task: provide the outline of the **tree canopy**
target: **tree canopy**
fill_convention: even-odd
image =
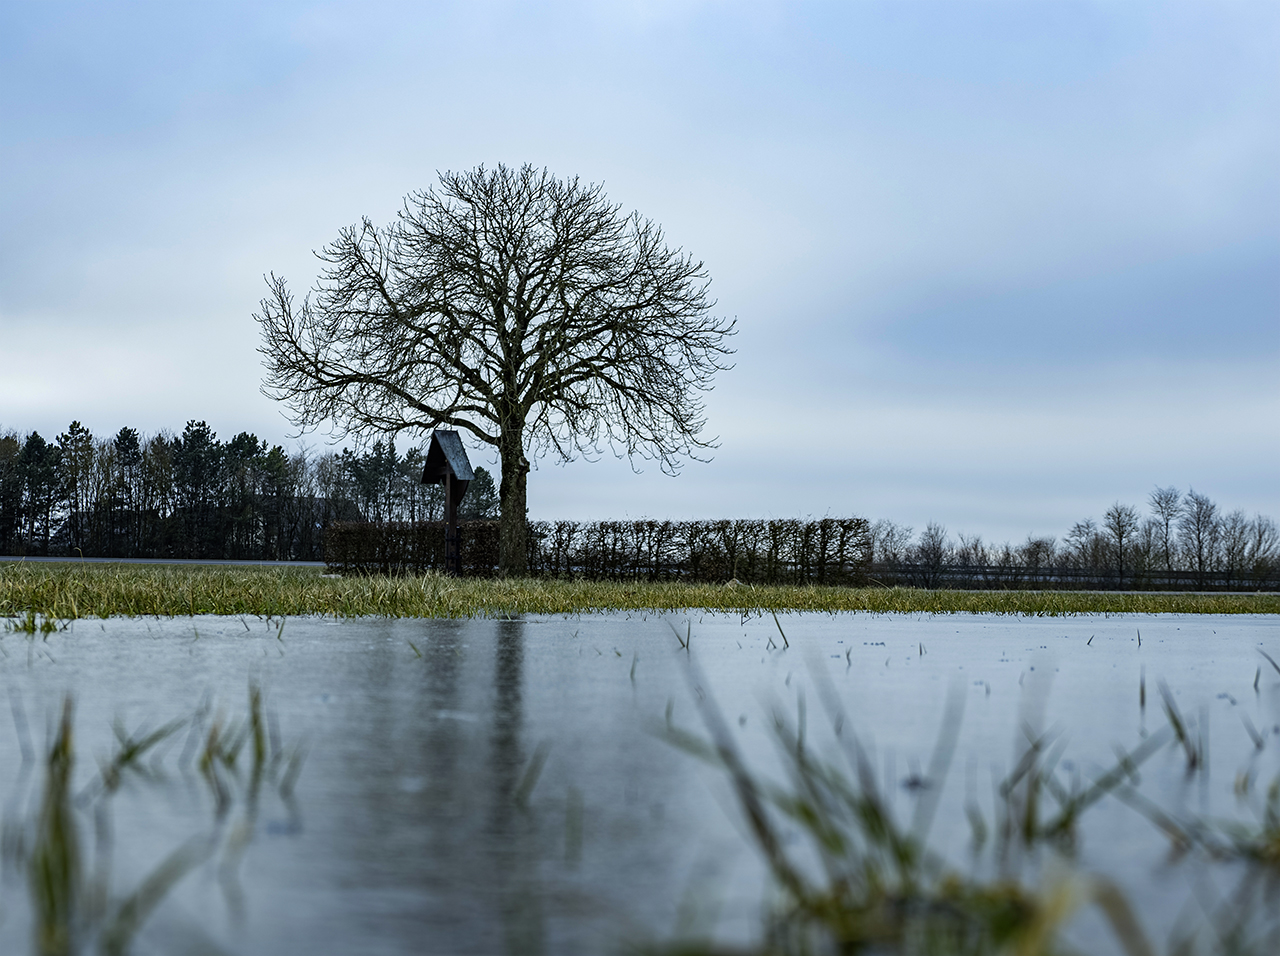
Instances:
[[[288,404],[295,422],[305,428],[330,423],[339,434],[365,437],[454,426],[497,450],[501,466],[501,563],[504,573],[519,574],[526,568],[526,486],[529,457],[549,452],[563,459],[607,446],[622,454],[656,459],[666,472],[715,443],[702,437],[705,420],[702,395],[727,365],[735,322],[710,316],[709,277],[701,261],[667,245],[660,226],[607,200],[601,187],[526,166],[499,167],[441,174],[438,187],[410,194],[393,223],[379,228],[367,219],[341,230],[337,239],[317,254],[325,266],[312,292],[298,304],[283,278],[272,274],[259,313],[267,372],[263,392]]]

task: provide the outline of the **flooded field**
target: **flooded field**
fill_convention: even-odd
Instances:
[[[685,752],[692,736],[730,746],[758,779],[785,781],[793,766],[776,733],[803,734],[801,751],[858,773],[851,743],[902,827],[936,815],[926,842],[958,871],[996,879],[991,853],[1011,805],[1026,810],[1028,753],[1045,768],[1044,813],[1121,765],[1115,783],[1093,794],[1067,839],[1029,855],[1022,872],[1096,874],[1115,884],[1159,953],[1173,931],[1205,922],[1196,951],[1212,952],[1225,902],[1238,901],[1240,880],[1267,882],[1280,855],[1266,861],[1267,790],[1280,771],[1280,666],[1280,620],[1265,616],[1133,616],[1030,619],[988,616],[785,615],[756,618],[692,614],[491,620],[181,618],[80,620],[50,634],[6,633],[0,643],[5,709],[0,745],[4,804],[0,952],[26,952],[60,933],[85,949],[145,953],[598,953],[692,939],[744,945],[759,940],[773,881],[730,774]],[[1101,911],[1082,902],[1066,934],[1091,952],[1127,951]],[[796,825],[774,820],[784,848],[815,875],[818,861]],[[1265,932],[1266,909],[1240,917],[1249,933]]]

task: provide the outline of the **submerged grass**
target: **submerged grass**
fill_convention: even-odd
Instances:
[[[16,630],[40,626],[40,620],[122,616],[252,615],[267,617],[291,615],[422,617],[463,617],[693,609],[749,614],[797,611],[900,613],[988,613],[1037,616],[1128,613],[1280,613],[1280,594],[1126,593],[1053,591],[966,591],[808,586],[761,586],[668,582],[603,582],[524,579],[459,579],[437,576],[324,577],[317,568],[237,566],[24,563],[0,563],[0,617],[17,618]]]
[[[141,929],[180,881],[198,867],[212,862],[233,916],[244,909],[237,871],[254,831],[266,784],[276,791],[292,822],[298,817],[291,792],[306,751],[300,743],[283,748],[267,730],[261,689],[250,683],[248,717],[223,727],[221,714],[211,717],[208,700],[189,716],[170,721],[156,729],[130,732],[120,723],[115,724],[115,751],[98,762],[99,771],[77,789],[72,697],[64,698],[61,715],[44,758],[43,783],[30,773],[31,754],[24,760],[0,823],[0,875],[26,880],[32,919],[32,951],[38,956],[128,956]],[[125,782],[194,795],[195,834],[153,865],[145,877],[124,889],[113,859],[122,847],[115,837],[113,802],[125,792]],[[189,788],[173,788],[160,746],[185,730],[189,741],[178,764],[179,779],[190,781],[193,761],[212,793],[212,819],[198,812],[209,805]],[[222,953],[210,940],[196,948],[201,935],[192,927],[192,952]],[[25,733],[21,704],[15,704],[15,724]],[[241,750],[249,750],[248,761],[238,761]]]
[[[1225,820],[1162,808],[1141,792],[1143,764],[1163,749],[1184,747],[1205,728],[1182,717],[1167,686],[1160,684],[1168,726],[1155,730],[1128,752],[1117,748],[1115,765],[1084,783],[1065,761],[1061,731],[1041,731],[1025,696],[1015,767],[996,787],[991,824],[970,794],[966,811],[973,832],[968,867],[954,865],[929,837],[955,751],[964,707],[961,685],[953,686],[928,770],[901,783],[915,795],[910,822],[900,821],[891,796],[897,782],[882,780],[843,710],[839,693],[824,671],[813,672],[835,734],[834,760],[806,742],[804,696],[800,696],[796,723],[775,707],[772,722],[784,776],[776,782],[749,767],[695,660],[687,671],[707,736],[673,725],[670,706],[658,736],[728,775],[746,833],[770,871],[775,894],[762,910],[763,938],[747,949],[723,949],[706,937],[650,947],[652,956],[808,956],[829,953],[875,956],[1082,956],[1066,939],[1075,915],[1089,911],[1103,930],[1105,952],[1133,956],[1274,956],[1280,946],[1280,776],[1271,782],[1261,803],[1249,800],[1255,761],[1236,781],[1237,798],[1251,806],[1253,820]],[[1077,855],[1080,816],[1108,796],[1128,804],[1164,832],[1170,844],[1167,871],[1181,864],[1195,870],[1201,921],[1189,907],[1159,914],[1140,914],[1118,882],[1086,868]],[[1187,775],[1208,781],[1207,750],[1187,751]],[[1260,752],[1266,741],[1246,724]],[[1222,882],[1235,884],[1224,893],[1215,887]]]

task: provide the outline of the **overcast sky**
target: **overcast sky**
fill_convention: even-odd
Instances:
[[[736,368],[720,376],[708,402],[709,431],[722,441],[711,464],[690,463],[676,479],[614,461],[539,464],[529,478],[532,517],[865,515],[1018,541],[1030,533],[1059,534],[1118,500],[1142,505],[1155,485],[1195,486],[1227,507],[1280,515],[1280,3],[812,2],[609,0],[570,2],[37,2],[0,6],[0,428],[54,436],[76,418],[101,436],[127,425],[151,433],[203,418],[225,439],[244,429],[288,446],[293,430],[277,405],[262,395],[255,310],[271,270],[304,292],[318,274],[312,253],[362,215],[385,224],[409,191],[433,185],[438,171],[528,162],[604,185],[609,198],[662,224],[670,241],[707,263],[720,313],[738,320]],[[324,433],[301,439],[323,449]]]

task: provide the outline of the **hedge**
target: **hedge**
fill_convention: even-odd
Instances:
[[[871,551],[869,522],[862,518],[826,518],[815,520],[781,519],[771,520],[530,522],[528,567],[532,576],[602,580],[650,580],[737,581],[764,584],[863,584]],[[329,568],[340,573],[418,574],[444,568],[444,522],[338,523],[330,524],[325,536],[324,559]],[[492,576],[498,572],[498,521],[460,522],[460,555],[465,576]]]

